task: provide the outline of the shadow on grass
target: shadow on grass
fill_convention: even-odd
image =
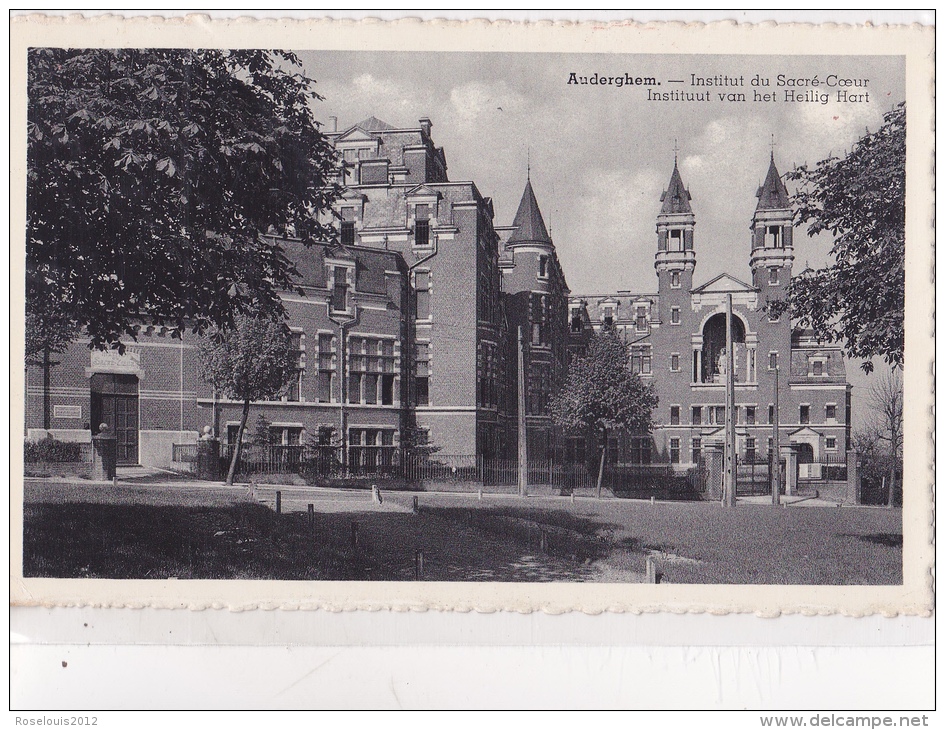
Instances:
[[[903,544],[903,538],[902,534],[886,533],[879,533],[866,535],[858,534],[841,534],[840,537],[848,537],[873,544],[893,548],[902,548]]]
[[[314,539],[304,514],[278,516],[263,506],[248,503],[224,507],[195,507],[93,504],[77,502],[73,503],[27,505],[24,510],[24,575],[30,577],[137,579],[225,579],[336,580],[363,579],[370,575],[372,565],[368,556],[330,541]]]

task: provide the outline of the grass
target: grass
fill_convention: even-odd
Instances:
[[[470,496],[420,495],[420,515],[408,511],[412,496],[387,492],[383,509],[352,500],[338,512],[322,494],[301,498],[294,505],[304,510],[306,501],[316,503],[313,530],[304,511],[280,515],[235,490],[182,487],[173,490],[156,486],[77,491],[65,486],[28,489],[24,518],[24,574],[28,576],[110,578],[222,578],[302,580],[414,580],[418,552],[423,551],[423,580],[482,581],[640,581],[647,556],[655,556],[663,582],[743,584],[899,584],[902,580],[902,531],[900,510],[742,505],[731,511],[710,503],[651,503],[620,500],[524,500],[485,496],[481,502]],[[358,543],[352,544],[352,523],[357,523]]]

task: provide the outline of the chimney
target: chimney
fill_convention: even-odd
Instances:
[[[431,135],[432,123],[430,119],[426,117],[422,117],[419,121],[422,130],[424,134],[428,137]]]
[[[329,116],[328,132],[332,133],[336,133],[337,129],[338,117],[336,116]]]

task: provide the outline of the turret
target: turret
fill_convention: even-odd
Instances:
[[[761,299],[783,299],[785,289],[790,282],[793,259],[793,216],[788,193],[776,166],[772,152],[769,168],[764,182],[757,192],[758,203],[752,221],[752,246],[750,264],[753,274],[753,284],[767,294]]]
[[[694,236],[695,216],[690,205],[691,195],[684,185],[675,162],[668,187],[661,197],[662,206],[657,218],[657,248],[655,263],[659,281],[660,305],[660,321],[668,321],[672,306],[679,306],[692,288],[692,280],[696,262],[694,247]]]

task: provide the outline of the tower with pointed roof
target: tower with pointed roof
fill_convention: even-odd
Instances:
[[[529,172],[523,192],[512,226],[496,229],[504,239],[504,249],[500,263],[504,293],[506,297],[510,328],[514,338],[520,327],[526,344],[524,367],[526,375],[526,401],[525,405],[529,458],[548,459],[557,447],[556,436],[550,413],[550,399],[566,375],[568,339],[567,299],[569,290],[534,192]]]
[[[751,224],[752,242],[750,261],[754,285],[763,292],[762,298],[783,299],[785,290],[790,282],[794,257],[793,248],[793,214],[788,193],[776,165],[772,151],[768,170],[764,182],[756,194],[758,201]]]
[[[681,307],[691,289],[696,260],[694,248],[694,229],[696,220],[690,202],[692,197],[683,182],[678,167],[678,160],[674,159],[674,166],[668,187],[661,196],[662,207],[657,217],[657,250],[654,264],[658,275],[660,310],[659,315],[660,321],[668,321],[673,307]]]

